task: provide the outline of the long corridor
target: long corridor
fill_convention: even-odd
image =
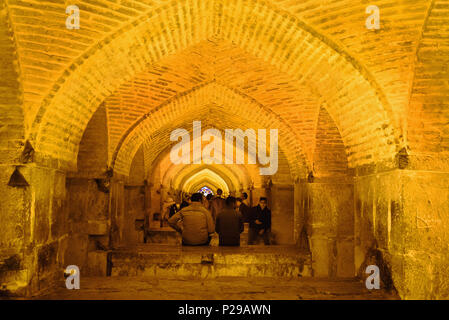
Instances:
[[[418,299],[449,299],[449,0],[377,1],[371,5],[365,0],[85,0],[72,1],[38,0],[0,0],[0,296],[19,298],[177,298],[362,299],[383,298]],[[82,289],[72,292],[63,288],[69,265],[81,275]],[[225,245],[238,245],[241,230],[240,248],[218,248],[219,236]],[[369,276],[380,289],[366,289],[365,281]],[[183,245],[211,245],[204,248],[187,248]]]

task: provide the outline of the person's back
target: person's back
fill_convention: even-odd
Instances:
[[[212,217],[214,220],[215,221],[218,214],[225,206],[225,199],[221,198],[222,192],[222,190],[221,189],[217,189],[217,196],[212,199],[210,205],[210,209],[212,216]]]
[[[214,224],[209,211],[203,206],[201,202],[192,195],[192,202],[189,206],[182,209],[168,220],[169,225],[177,231],[181,233],[184,245],[205,245],[209,243],[210,239],[210,235],[214,233]],[[182,221],[182,227],[178,226],[178,221]],[[200,198],[201,200],[201,193]]]
[[[242,202],[239,208],[239,211],[242,216],[244,220],[244,222],[249,222],[252,208],[247,205],[247,203],[243,202]]]
[[[208,194],[206,197],[206,199],[204,205],[206,208],[207,209],[210,211],[211,211],[211,206],[213,197],[212,194]]]
[[[240,246],[240,234],[244,229],[243,218],[239,212],[235,208],[235,202],[236,202],[234,197],[228,197],[226,200],[226,205],[218,214],[216,220],[216,225],[215,229],[219,236],[219,246]]]
[[[170,218],[174,215],[179,211],[178,207],[176,203],[172,204],[169,208],[169,213],[168,218]]]

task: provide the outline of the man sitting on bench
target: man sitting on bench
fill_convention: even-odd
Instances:
[[[193,246],[209,245],[210,241],[215,229],[214,222],[210,212],[203,206],[202,201],[203,195],[200,193],[196,193],[191,196],[191,203],[189,206],[185,207],[179,211],[168,220],[168,224],[174,229],[182,235],[182,245]]]

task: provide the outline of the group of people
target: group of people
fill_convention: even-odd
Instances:
[[[205,196],[201,193],[195,193],[181,203],[178,210],[176,204],[170,205],[167,209],[169,217],[167,223],[174,229],[182,235],[182,245],[193,246],[209,245],[211,239],[215,232],[219,235],[219,246],[240,246],[240,235],[244,230],[244,223],[249,222],[248,241],[249,245],[255,244],[261,237],[266,245],[270,245],[271,219],[271,212],[267,205],[267,199],[264,197],[260,197],[258,205],[254,207],[250,207],[248,201],[248,195],[243,193],[241,199],[229,195],[226,199],[222,197],[222,190],[218,188],[216,196],[209,195]]]

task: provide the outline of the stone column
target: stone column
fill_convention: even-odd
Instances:
[[[124,234],[125,219],[126,219],[125,215],[124,182],[119,179],[115,178],[111,180],[110,187],[110,201],[109,210],[111,222],[110,248],[115,248],[123,244],[124,237],[123,232]]]
[[[402,299],[449,299],[449,283],[447,275],[449,268],[449,173],[414,170],[402,170],[396,169],[388,171],[356,177],[356,207],[355,215],[356,219],[355,228],[356,233],[355,262],[359,275],[363,275],[366,265],[375,263],[379,268],[383,287],[395,287]]]
[[[320,277],[351,277],[355,276],[354,265],[354,248],[353,239],[354,235],[353,192],[353,184],[348,182],[329,179],[321,179],[315,178],[313,182],[307,182],[309,209],[307,220],[308,227],[307,232],[309,237],[311,250],[314,275]]]
[[[276,244],[294,244],[294,187],[291,185],[275,185],[277,184],[271,186],[271,200],[272,222],[272,231]]]
[[[68,245],[68,220],[65,208],[65,172],[49,167],[39,166],[33,163],[16,166],[10,165],[2,165],[0,172],[0,192],[3,196],[0,206],[0,214],[2,229],[0,236],[0,251],[1,255],[0,276],[0,282],[5,286],[2,290],[9,294],[26,295],[46,288],[53,282],[63,276],[61,271],[65,264],[64,259],[66,249]]]

